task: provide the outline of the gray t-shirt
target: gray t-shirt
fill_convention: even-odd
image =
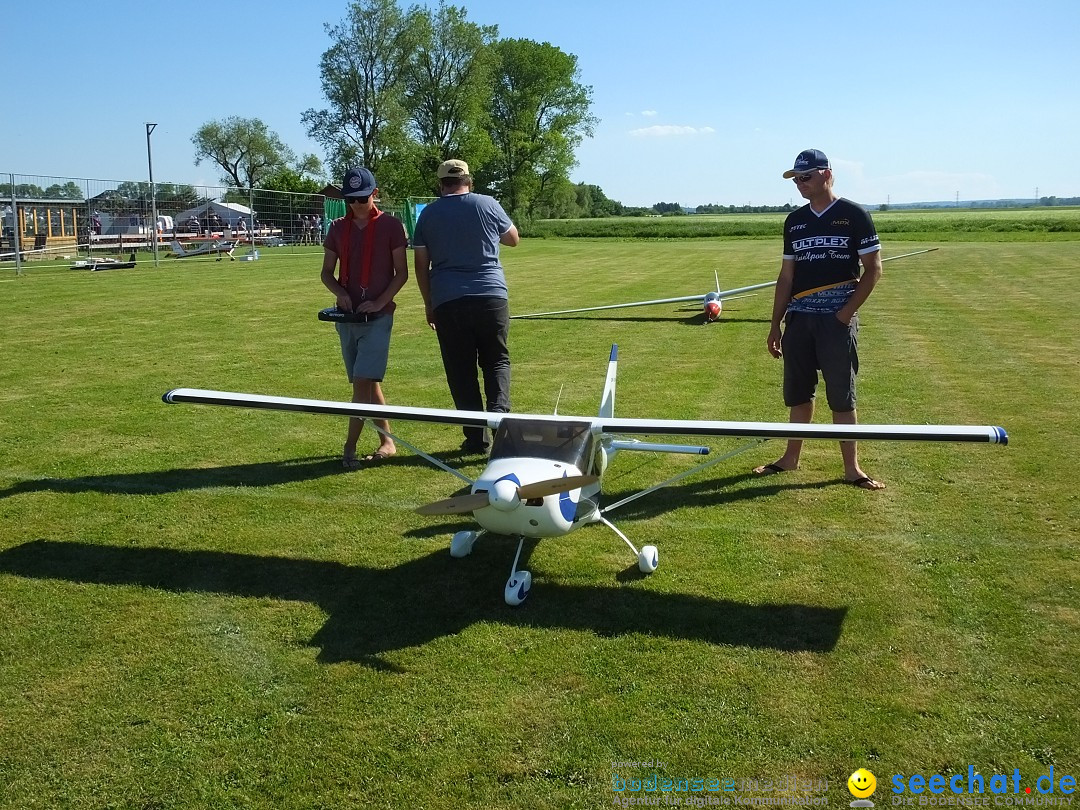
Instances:
[[[425,206],[419,216],[414,230],[413,247],[426,247],[432,263],[429,274],[432,306],[437,307],[445,302],[468,296],[509,297],[504,272],[499,260],[500,237],[514,225],[498,201],[489,196],[470,192],[442,197]]]

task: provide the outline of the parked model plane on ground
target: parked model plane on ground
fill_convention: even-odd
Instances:
[[[606,516],[629,502],[752,448],[768,439],[890,440],[1008,443],[1004,428],[991,426],[853,425],[616,418],[614,414],[618,347],[612,346],[598,417],[496,413],[447,409],[373,405],[183,388],[173,389],[162,396],[165,403],[191,403],[330,414],[362,418],[416,421],[489,428],[495,433],[489,460],[475,481],[391,433],[395,441],[470,485],[470,493],[437,501],[416,510],[427,515],[471,513],[481,528],[454,533],[450,546],[452,557],[469,556],[477,539],[487,533],[514,536],[519,542],[503,596],[508,605],[519,605],[528,595],[532,580],[530,572],[517,570],[524,539],[562,536],[590,523],[600,523],[611,529],[633,551],[640,571],[651,574],[659,563],[657,547],[648,544],[639,550]],[[601,504],[601,478],[619,451],[640,451],[709,454],[709,447],[646,442],[624,437],[635,435],[741,437],[751,441],[722,456],[697,465],[654,486],[611,504]]]
[[[233,254],[236,244],[232,242],[213,240],[197,248],[187,249],[177,240],[173,240],[170,244],[175,258],[186,258],[198,256],[217,255],[219,262],[222,255],[227,255],[231,260],[235,260]]]

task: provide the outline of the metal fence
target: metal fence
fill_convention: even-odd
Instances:
[[[155,259],[172,252],[174,243],[181,246],[211,239],[227,240],[236,245],[262,246],[298,250],[320,245],[331,220],[344,214],[344,202],[322,193],[315,194],[156,182],[106,180],[0,173],[0,267],[14,266],[16,273],[39,263],[55,265],[72,259],[136,251],[150,251]],[[416,215],[425,201],[412,199],[399,202],[379,200],[380,208],[404,221],[410,238]]]

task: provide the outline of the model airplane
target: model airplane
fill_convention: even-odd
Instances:
[[[85,260],[77,260],[71,265],[71,269],[84,269],[92,271],[97,271],[111,269],[127,269],[136,267],[136,255],[134,250],[127,261],[108,257],[92,257]]]
[[[704,294],[608,305],[597,306],[565,310],[510,316],[518,319],[560,315],[643,306],[694,301],[699,301],[703,308],[706,323],[716,322],[722,315],[722,301],[751,296],[753,290],[775,286],[776,281],[766,282],[729,290],[721,291],[717,275],[714,270],[717,288],[716,292],[709,292]],[[930,248],[884,259],[883,263],[889,261],[936,250],[938,248]]]
[[[179,241],[173,240],[171,243],[173,254],[176,258],[186,258],[198,256],[213,255],[217,255],[219,262],[222,255],[227,255],[231,260],[235,260],[233,253],[236,243],[214,240],[204,246],[192,249],[185,249]]]
[[[612,347],[598,417],[510,414],[446,409],[372,405],[182,388],[169,391],[162,398],[167,403],[194,403],[330,414],[361,418],[404,420],[490,428],[495,435],[488,464],[475,481],[391,433],[395,441],[471,485],[470,493],[431,503],[416,510],[425,515],[472,513],[481,529],[456,532],[450,542],[451,557],[467,557],[477,539],[487,532],[518,537],[518,547],[504,591],[506,604],[517,605],[524,601],[531,587],[531,573],[517,569],[524,539],[561,536],[590,523],[603,523],[629,546],[641,571],[649,574],[658,567],[658,549],[650,544],[639,549],[605,517],[619,507],[752,448],[767,439],[898,440],[1008,443],[1003,427],[900,425],[852,425],[649,419],[622,419],[614,417],[617,347]],[[722,456],[697,465],[662,482],[609,505],[600,506],[601,478],[618,451],[628,450],[708,455],[708,447],[653,443],[619,437],[628,435],[674,435],[748,438],[752,441]]]
[[[703,294],[618,304],[597,306],[566,310],[517,315],[510,316],[521,319],[623,308],[693,301],[699,301],[702,306],[706,322],[710,323],[716,321],[722,313],[722,301],[745,297],[754,290],[775,286],[776,281],[766,282],[728,290],[721,290],[715,271],[717,290]]]

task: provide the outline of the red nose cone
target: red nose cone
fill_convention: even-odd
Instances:
[[[720,301],[710,301],[705,304],[705,311],[707,320],[714,321],[720,317],[722,307]]]

